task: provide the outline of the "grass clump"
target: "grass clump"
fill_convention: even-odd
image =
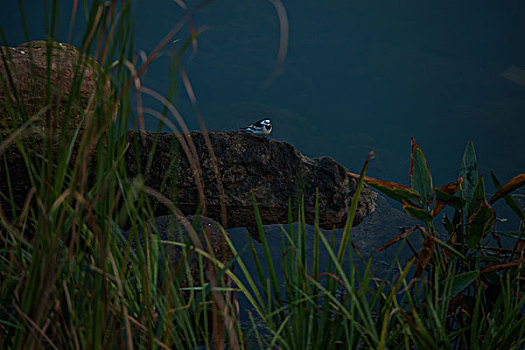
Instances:
[[[0,218],[0,347],[5,349],[52,348],[94,349],[147,347],[187,349],[207,344],[239,343],[230,315],[231,298],[222,278],[216,276],[214,256],[207,253],[212,265],[202,263],[207,247],[191,224],[173,205],[168,207],[189,232],[190,240],[183,242],[184,252],[178,269],[174,270],[161,257],[163,250],[159,241],[150,197],[167,201],[143,183],[140,175],[132,179],[126,175],[125,151],[134,144],[126,138],[129,126],[142,126],[143,109],[134,115],[131,87],[141,94],[140,75],[155,57],[151,55],[139,68],[134,65],[131,6],[129,1],[83,3],[87,23],[79,54],[69,55],[69,45],[55,42],[59,3],[45,3],[47,41],[33,43],[15,57],[7,47],[2,48],[2,61],[5,71],[0,80],[6,108],[1,117],[11,126],[0,140],[2,191]],[[190,257],[197,248],[200,258],[196,265],[201,274],[197,281],[186,276]],[[34,84],[14,69],[20,55],[26,55]],[[37,103],[29,109],[23,83],[36,90]],[[63,87],[56,72],[65,66],[71,68],[70,80]],[[170,35],[176,34],[187,21],[185,17]],[[127,223],[131,227],[125,236],[121,226]],[[87,82],[91,85],[87,95],[83,85]],[[168,120],[165,111],[159,119]],[[8,42],[2,30],[2,41]]]

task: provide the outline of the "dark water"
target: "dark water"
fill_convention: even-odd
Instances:
[[[426,154],[437,186],[456,178],[461,155],[468,140],[473,140],[477,151],[480,169],[485,176],[493,168],[503,181],[525,170],[525,87],[503,77],[502,73],[512,66],[525,69],[525,2],[520,0],[494,1],[334,1],[324,2],[309,0],[283,1],[289,22],[290,37],[288,53],[282,74],[268,88],[262,85],[272,71],[279,45],[279,23],[275,9],[268,0],[216,0],[195,15],[193,21],[196,28],[209,27],[199,38],[197,53],[186,55],[183,63],[188,72],[207,126],[213,129],[235,129],[265,116],[270,116],[274,125],[272,137],[292,143],[302,152],[312,156],[329,155],[357,173],[368,151],[374,149],[378,156],[371,166],[369,175],[406,183],[408,179],[410,136],[414,136]],[[135,1],[136,48],[149,52],[182,16],[183,12],[172,0]],[[170,46],[148,72],[145,85],[164,93],[169,89],[169,59],[181,48],[180,41]],[[8,1],[0,15],[0,22],[9,43],[14,45],[25,41],[17,1]],[[44,38],[43,1],[24,1],[31,39]],[[182,87],[175,101],[189,126],[197,130],[198,123]],[[59,37],[66,39],[71,3],[63,1],[60,7],[62,18]],[[80,42],[82,21],[80,15],[73,41]],[[186,29],[175,37],[184,40],[188,33]],[[153,129],[156,123],[152,121],[147,125]],[[198,1],[186,1],[189,7]]]

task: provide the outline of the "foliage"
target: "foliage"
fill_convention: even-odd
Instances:
[[[490,230],[494,221],[493,210],[484,198],[482,178],[478,179],[473,146],[470,142],[464,156],[461,178],[440,188],[431,188],[432,180],[424,154],[412,139],[411,187],[389,182],[365,177],[368,158],[361,175],[353,175],[401,202],[406,213],[423,221],[425,226],[417,225],[396,237],[379,250],[407,240],[413,232],[421,232],[425,241],[415,259],[404,266],[400,263],[393,264],[389,275],[379,278],[373,275],[372,260],[364,261],[364,270],[361,274],[352,257],[361,255],[343,233],[337,249],[334,234],[329,241],[315,224],[314,256],[307,255],[303,236],[306,229],[303,213],[294,220],[300,224],[282,227],[282,263],[284,282],[278,282],[263,229],[256,209],[264,255],[264,259],[260,259],[252,245],[253,259],[259,272],[257,280],[250,276],[242,262],[240,266],[250,287],[241,286],[266,326],[266,333],[253,321],[253,328],[261,348],[306,349],[369,348],[377,349],[396,348],[468,349],[473,348],[521,348],[525,341],[525,304],[521,279],[521,259],[510,260],[513,254],[520,254],[516,246],[513,253],[506,255],[503,248],[486,246],[487,234],[499,234]],[[434,217],[448,205],[455,211],[456,223],[448,226],[462,231],[450,232],[448,241],[441,240],[433,224]],[[522,176],[513,179],[492,198],[492,202],[516,189]],[[326,271],[320,271],[319,258],[320,245],[330,254],[330,260]],[[350,259],[345,263],[337,252],[350,250]],[[471,187],[462,187],[462,178],[470,178]],[[484,254],[493,247],[496,254]],[[265,263],[269,276],[262,274]],[[478,214],[486,209],[485,217]],[[344,233],[351,228],[346,225]]]
[[[6,103],[7,115],[2,115],[14,129],[0,140],[1,173],[8,186],[0,202],[0,349],[51,348],[55,349],[160,348],[185,349],[226,343],[239,347],[239,341],[232,317],[231,289],[224,284],[223,269],[229,269],[218,262],[202,237],[169,201],[144,184],[140,176],[132,179],[127,176],[123,157],[128,147],[138,147],[141,140],[127,140],[128,127],[143,126],[144,110],[140,104],[134,113],[132,94],[146,91],[141,84],[142,74],[166,44],[161,43],[139,67],[134,66],[131,1],[83,2],[86,21],[85,34],[80,45],[82,55],[73,66],[74,76],[70,89],[57,98],[52,74],[54,54],[65,45],[56,44],[59,2],[45,2],[47,40],[41,44],[46,47],[47,73],[43,78],[45,89],[39,111],[33,115],[25,107],[25,97],[18,91],[10,51],[2,47],[2,60],[8,74],[0,76],[2,96],[13,96]],[[170,268],[163,252],[153,214],[150,196],[159,197],[190,233],[191,240],[179,243],[184,249],[177,269]],[[79,103],[87,64],[99,73],[86,105]],[[22,208],[15,199],[20,182],[27,180],[30,189]],[[169,100],[161,99],[167,110],[157,114],[161,124],[167,123],[174,127],[167,112],[176,110]],[[7,155],[20,154],[24,169],[13,169]],[[194,280],[189,273],[189,262],[197,256],[199,277]],[[24,14],[24,3],[19,1],[27,41],[31,40]],[[168,42],[188,20],[185,16],[167,37]],[[74,125],[71,131],[64,127],[60,137],[55,137],[58,125]],[[35,133],[36,125],[44,125],[46,133]],[[72,115],[80,115],[80,121],[69,123]],[[34,56],[31,47],[27,53],[34,64]],[[7,47],[5,33],[0,29],[3,42]],[[181,119],[178,127],[187,130]],[[71,22],[72,29],[76,17],[74,12]],[[129,227],[126,233],[120,227]]]
[[[444,301],[448,308],[441,312],[442,319],[431,327],[440,327],[447,340],[444,344],[451,347],[469,344],[485,347],[489,344],[499,347],[504,340],[487,337],[496,325],[494,316],[498,315],[507,326],[512,323],[501,310],[501,303],[514,304],[516,314],[523,314],[523,260],[524,251],[523,236],[525,229],[524,213],[509,194],[525,184],[525,174],[518,175],[502,186],[492,172],[492,179],[498,190],[487,202],[483,177],[478,175],[476,156],[473,143],[469,142],[462,158],[459,179],[438,188],[432,188],[432,179],[429,166],[423,153],[412,137],[412,149],[410,169],[410,187],[386,181],[368,178],[364,181],[386,195],[400,202],[404,211],[414,218],[422,221],[425,227],[418,225],[397,236],[378,250],[382,250],[398,242],[406,241],[412,233],[419,230],[423,235],[423,245],[415,256],[416,266],[413,278],[409,284],[410,289],[416,288],[418,281],[431,288],[425,288],[423,300],[431,299]],[[499,232],[494,229],[496,214],[491,204],[503,197],[520,220],[519,230],[515,233]],[[425,339],[430,328],[420,329],[426,325],[416,322],[431,304],[411,300],[412,316],[402,312],[405,321],[417,328],[413,331],[426,333],[416,335],[413,341],[426,347],[430,346]],[[446,242],[442,241],[434,223],[436,217],[447,205],[453,210],[452,220],[445,212],[442,223],[448,237]],[[501,235],[513,238],[512,249],[503,247]],[[438,309],[437,304],[433,316],[422,321],[432,321]],[[518,336],[516,346],[525,340]],[[523,320],[516,323],[523,327]]]

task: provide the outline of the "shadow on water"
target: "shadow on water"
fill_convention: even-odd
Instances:
[[[386,199],[380,196],[378,212],[364,219],[362,223],[351,230],[352,241],[364,260],[361,259],[355,251],[346,254],[342,265],[346,274],[350,277],[350,257],[356,274],[363,276],[367,264],[371,257],[371,268],[373,275],[379,278],[386,278],[390,275],[396,275],[400,273],[396,269],[398,260],[403,265],[411,255],[411,251],[404,245],[378,253],[374,250],[387,242],[391,237],[391,232],[396,233],[397,227],[404,227],[415,222],[390,205]],[[280,225],[265,225],[266,238],[268,243],[272,261],[280,286],[281,292],[284,296],[287,285],[287,278],[283,271],[282,230],[288,228]],[[250,237],[245,228],[236,228],[228,230],[233,243],[252,278],[258,275],[256,264],[249,246]],[[248,332],[252,327],[249,314],[257,320],[257,313],[253,306],[241,292],[237,296],[240,306],[240,318],[242,327]],[[309,276],[313,275],[312,269],[315,235],[313,226],[305,225],[304,237],[306,245],[306,253]],[[330,253],[321,242],[319,248],[319,273],[329,272]],[[260,261],[264,276],[269,276],[262,245],[254,241],[255,251]],[[333,231],[320,229],[322,233],[329,242],[333,233],[336,242],[340,241],[343,233],[342,228]],[[239,268],[234,268],[234,272],[240,279],[243,284],[248,285],[246,278]],[[300,232],[299,226],[296,222],[293,226],[293,232]],[[421,241],[416,238],[414,242],[416,247],[420,247]],[[264,331],[264,325],[262,321],[257,325],[261,327],[258,331]],[[388,220],[380,219],[384,217],[385,213],[389,213]],[[340,246],[336,243],[335,253]],[[261,285],[256,282],[258,287],[262,289]],[[289,250],[287,253],[292,254]]]
[[[282,233],[282,229],[280,225],[265,225],[266,237],[271,253],[271,258],[280,286],[281,293],[284,295],[288,277],[283,273]],[[236,228],[227,230],[236,248],[240,253],[240,258],[245,264],[250,275],[254,277],[258,275],[258,273],[251,250],[249,246],[249,235],[245,228]],[[253,336],[252,324],[250,320],[250,314],[256,321],[258,331],[263,333],[263,335],[269,336],[269,332],[265,334],[265,326],[262,320],[257,321],[259,317],[253,306],[248,300],[244,294],[238,292],[237,296],[240,308],[240,317],[241,327],[245,330],[248,337]],[[308,263],[309,275],[312,275],[312,260],[314,248],[314,227],[310,225],[306,225],[305,232],[306,251]],[[324,245],[320,244],[319,257],[319,272],[327,272],[330,256]],[[262,261],[262,268],[264,276],[269,276],[268,269],[265,260],[263,249],[261,244],[254,242],[255,250],[260,261]],[[354,265],[361,274],[365,267],[361,262],[358,257],[354,254],[352,258]],[[248,282],[240,269],[233,269],[243,284],[248,285]],[[346,254],[343,264],[345,272],[349,272],[350,268],[350,255]],[[328,239],[330,239],[331,231],[322,230],[322,234]],[[335,230],[335,237],[340,240],[342,234],[342,230]],[[294,224],[294,232],[299,231],[299,224]],[[256,281],[257,286],[262,289],[261,285]]]

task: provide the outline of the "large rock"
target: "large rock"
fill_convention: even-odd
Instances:
[[[83,128],[83,120],[85,113],[89,114],[88,106],[95,107],[94,101],[110,94],[110,81],[96,61],[82,54],[72,45],[54,42],[49,44],[45,41],[31,41],[16,47],[0,47],[0,74],[3,78],[0,87],[0,136],[5,136],[11,133],[15,127],[19,126],[46,107],[48,112],[44,113],[32,123],[34,133],[46,135],[43,128],[51,122],[53,126],[53,134],[58,137],[62,131],[73,131],[78,127]],[[112,106],[107,104],[107,118],[110,122],[113,118]],[[18,125],[12,124],[15,119]],[[92,97],[96,98],[90,104]]]
[[[32,41],[16,47],[0,47],[0,143],[31,118],[31,126],[19,136],[26,150],[33,150],[26,155],[38,168],[46,144],[52,144],[60,155],[70,146],[60,144],[61,135],[67,134],[66,143],[74,132],[79,131],[71,161],[73,163],[77,155],[77,147],[88,124],[97,133],[112,122],[117,106],[112,105],[110,80],[96,61],[84,55],[70,44],[41,41]],[[16,209],[21,209],[31,186],[24,157],[15,144],[11,143],[3,152],[7,160],[7,169],[0,164],[0,204],[7,214],[11,214],[10,205],[6,199],[12,192]],[[8,176],[11,181],[11,190],[8,189]],[[53,127],[48,133],[48,125]],[[98,113],[92,113],[96,107]],[[48,140],[50,134],[52,139]]]
[[[286,223],[288,219],[288,208],[290,199],[295,213],[303,195],[306,222],[314,223],[315,211],[316,188],[319,188],[319,223],[322,228],[332,229],[344,226],[351,199],[358,181],[346,175],[348,170],[329,157],[311,158],[304,156],[288,143],[255,136],[241,132],[209,131],[209,136],[213,147],[225,196],[221,196],[213,163],[202,132],[193,132],[184,138],[193,142],[198,155],[206,205],[205,215],[222,223],[225,228],[238,227],[246,227],[255,235],[255,219],[252,197],[253,192],[264,224]],[[174,202],[187,216],[196,212],[199,202],[199,194],[194,175],[189,165],[187,157],[180,146],[176,135],[172,133],[142,133],[130,131],[128,135],[131,145],[126,155],[126,162],[130,177],[143,174],[145,183],[160,192]],[[354,223],[358,224],[364,217],[374,211],[376,194],[366,187],[362,191]],[[150,169],[145,169],[149,155],[156,141],[155,151]],[[166,208],[159,204],[158,214],[167,213]],[[224,219],[221,214],[221,205],[225,206],[227,215]]]
[[[252,192],[255,196],[264,224],[288,222],[288,207],[290,200],[294,211],[300,206],[303,195],[306,222],[314,223],[316,188],[319,188],[319,223],[322,228],[343,227],[357,181],[347,176],[347,170],[329,157],[312,159],[301,154],[290,144],[237,132],[210,131],[209,135],[216,156],[219,178],[201,132],[194,132],[187,136],[194,143],[202,177],[206,210],[205,215],[222,223],[225,228],[236,227],[247,227],[252,234],[256,234]],[[0,47],[0,52],[8,63],[0,59],[0,73],[4,79],[9,71],[13,84],[0,89],[0,140],[14,131],[13,120],[19,125],[47,105],[50,111],[34,121],[30,149],[41,152],[44,137],[84,128],[84,116],[89,113],[90,101],[96,101],[97,112],[92,115],[107,117],[100,122],[105,123],[113,121],[114,106],[99,110],[106,105],[96,98],[108,96],[111,88],[104,75],[95,62],[85,57],[71,45],[54,43],[49,46],[46,42],[31,42],[15,48]],[[143,173],[146,184],[168,197],[187,215],[195,214],[199,203],[199,193],[194,174],[175,134],[156,134],[147,132],[130,145],[126,157],[129,175],[136,176]],[[11,180],[16,178],[11,189],[18,209],[22,207],[30,186],[24,161],[15,146],[5,149]],[[363,217],[374,211],[375,195],[369,189],[364,188],[354,223],[359,223]],[[0,171],[0,192],[8,196],[6,172]],[[155,150],[152,165],[149,169],[145,169],[150,153]],[[159,205],[157,215],[169,213],[164,206]],[[47,133],[44,128],[50,122],[53,126],[53,133]],[[46,97],[48,81],[50,85],[50,106]],[[98,133],[103,125],[95,123],[94,127]],[[130,140],[138,134],[133,131],[128,134]],[[218,185],[218,178],[222,181],[223,194]],[[48,56],[50,60],[50,72],[48,76]],[[75,83],[80,71],[82,79]],[[0,196],[3,208],[7,205]],[[225,215],[221,215],[221,209],[225,209]]]

